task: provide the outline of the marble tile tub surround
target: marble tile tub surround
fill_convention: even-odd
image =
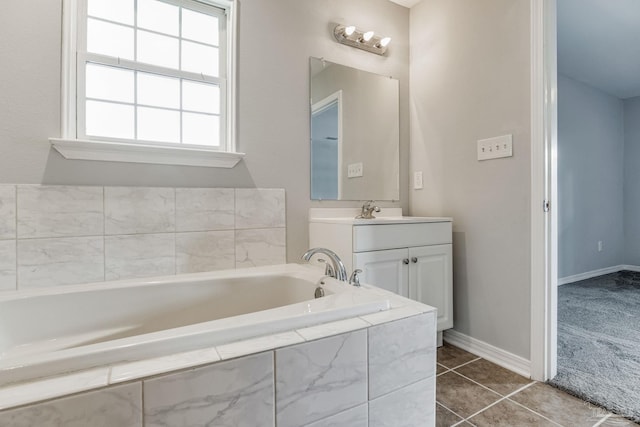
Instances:
[[[398,319],[374,325],[365,316],[280,334],[269,349],[267,337],[227,345],[224,351],[201,350],[180,356],[165,357],[163,361],[173,365],[175,372],[159,372],[160,361],[135,362],[129,367],[103,368],[107,372],[116,372],[121,385],[111,380],[106,387],[48,401],[0,411],[0,425],[25,426],[42,424],[54,419],[64,425],[121,426],[220,425],[323,427],[350,425],[355,427],[376,426],[421,427],[435,424],[435,312],[432,308],[396,298],[390,311],[398,311]],[[398,361],[398,365],[388,366],[375,362],[385,359],[380,353],[389,349],[370,347],[372,333],[378,342],[394,343],[393,355]],[[379,383],[398,375],[405,380],[393,379],[383,395],[375,397],[368,394],[368,383],[372,381]],[[415,339],[425,339],[429,344],[418,350],[430,353],[427,370],[417,364]],[[398,329],[406,330],[418,324],[424,325],[425,336],[396,337]],[[402,309],[404,303],[421,314],[412,314]],[[416,375],[411,376],[399,371],[399,366]],[[191,367],[176,362],[190,360]]]
[[[0,184],[0,291],[83,283],[160,275],[187,273],[286,263],[285,194],[284,189],[182,188],[17,185]]]

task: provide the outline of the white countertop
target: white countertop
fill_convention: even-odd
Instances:
[[[380,212],[373,215],[377,218],[371,219],[359,219],[355,218],[360,212],[360,208],[311,208],[309,211],[309,222],[320,223],[329,223],[361,225],[395,224],[418,223],[452,222],[454,220],[450,217],[430,217],[408,216],[402,216],[402,208],[382,208]]]
[[[452,218],[448,217],[404,217],[377,217],[373,219],[357,219],[353,217],[344,217],[310,218],[309,222],[322,223],[335,223],[344,224],[363,225],[394,224],[417,223],[452,222]]]

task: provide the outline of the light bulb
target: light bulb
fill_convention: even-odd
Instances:
[[[364,40],[362,41],[368,42],[373,37],[374,33],[374,31],[369,31],[364,33],[362,39]]]
[[[379,44],[381,47],[385,47],[390,43],[391,39],[391,37],[384,37],[384,38],[380,40]]]
[[[344,35],[347,36],[347,37],[352,35],[355,31],[355,26],[346,26],[344,30]]]

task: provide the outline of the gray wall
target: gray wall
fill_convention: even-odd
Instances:
[[[425,0],[411,10],[411,171],[424,171],[424,190],[411,190],[411,215],[453,216],[454,221],[454,329],[529,360],[530,354],[530,28],[530,4],[528,0]],[[505,134],[513,134],[514,157],[480,162],[476,159],[476,140]]]
[[[558,235],[558,274],[560,278],[622,264],[624,247],[624,196],[623,191],[625,147],[624,109],[622,100],[565,76],[558,75]],[[597,241],[603,241],[603,250],[598,252]],[[628,191],[634,191],[634,185]]]
[[[231,170],[66,160],[49,147],[48,138],[60,136],[60,69],[62,0],[4,1],[0,21],[0,95],[0,183],[21,183],[193,187],[285,187],[287,194],[287,237],[288,259],[295,262],[308,245],[307,211],[312,204],[309,197],[309,115],[308,56],[324,57],[328,60],[382,74],[391,75],[400,80],[401,114],[400,132],[401,168],[401,203],[388,204],[408,209],[408,149],[409,145],[408,96],[408,36],[409,10],[386,0],[242,0],[240,4],[238,110],[238,149],[247,153],[247,159]],[[394,38],[387,57],[382,57],[335,43],[331,23],[349,22],[362,28],[371,28]],[[314,206],[355,206],[357,203],[319,202]]]
[[[640,152],[640,97],[636,97],[624,100],[625,141],[624,172],[624,195],[625,201],[624,216],[625,238],[625,264],[640,266]]]

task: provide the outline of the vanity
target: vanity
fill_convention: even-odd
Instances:
[[[344,208],[312,208],[309,212],[309,238],[311,247],[326,247],[337,253],[344,263],[348,271],[362,270],[359,280],[437,308],[438,345],[442,344],[442,331],[453,327],[452,244],[452,219],[443,217],[403,217],[400,208],[386,208],[374,219],[355,219],[360,209]]]

